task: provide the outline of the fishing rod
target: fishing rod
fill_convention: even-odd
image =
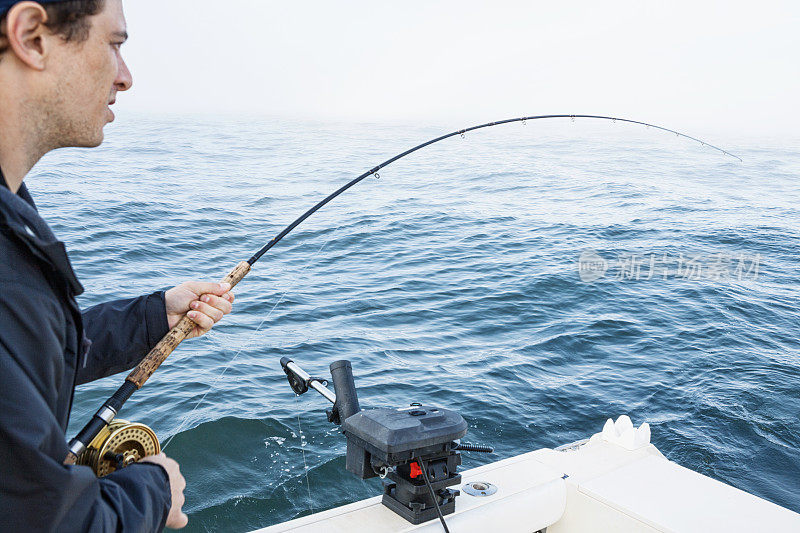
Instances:
[[[153,431],[143,424],[135,424],[115,418],[122,407],[135,391],[139,390],[165,360],[192,331],[197,324],[185,315],[155,346],[126,378],[122,385],[102,406],[79,433],[69,441],[69,452],[63,464],[84,464],[92,467],[97,475],[104,475],[137,461],[145,456],[160,453],[160,445]],[[424,142],[381,163],[348,182],[310,208],[275,236],[249,259],[241,262],[220,281],[234,288],[248,273],[254,264],[268,251],[305,220],[338,196],[369,176],[379,177],[379,171],[390,164],[423,148],[457,135],[464,136],[467,132],[511,123],[547,119],[570,118],[608,120],[645,126],[671,133],[709,147],[741,161],[738,156],[702,140],[672,129],[640,121],[610,116],[571,114],[549,114],[514,118],[486,123],[454,131]]]

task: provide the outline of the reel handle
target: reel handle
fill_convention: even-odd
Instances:
[[[184,316],[156,345],[130,374],[126,377],[126,381],[133,383],[139,390],[164,361],[193,330],[196,324],[188,316]],[[250,271],[251,266],[247,261],[242,261],[227,275],[220,282],[231,284],[232,289]]]

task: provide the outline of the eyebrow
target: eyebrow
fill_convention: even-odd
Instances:
[[[112,33],[112,36],[115,37],[119,38],[125,41],[128,39],[128,33],[125,31],[116,31]]]

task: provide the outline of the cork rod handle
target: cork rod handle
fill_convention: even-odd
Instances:
[[[192,331],[197,324],[185,315],[156,345],[130,374],[125,379],[140,389],[162,363]],[[244,261],[238,264],[221,282],[230,284],[232,289],[252,268],[248,262]]]

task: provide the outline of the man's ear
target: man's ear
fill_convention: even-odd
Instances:
[[[10,51],[23,63],[36,70],[45,70],[45,60],[48,50],[48,41],[51,33],[45,24],[48,19],[46,11],[41,4],[31,1],[24,1],[15,4],[7,14],[6,21],[7,21],[6,34]]]

